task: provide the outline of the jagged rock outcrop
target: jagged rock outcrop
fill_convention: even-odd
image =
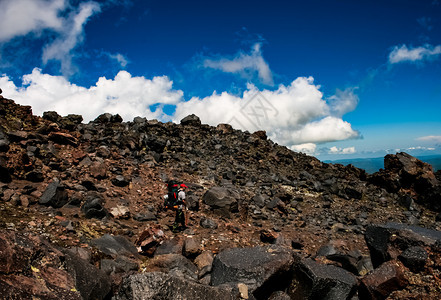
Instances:
[[[407,153],[402,152],[394,155],[390,154],[386,155],[384,161],[385,169],[372,175],[369,181],[379,186],[384,188],[390,192],[404,194],[408,198],[413,198],[418,202],[437,210],[441,210],[441,184],[436,177],[431,165],[423,162]]]

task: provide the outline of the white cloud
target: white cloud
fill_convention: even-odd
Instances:
[[[316,144],[312,143],[304,143],[306,144],[295,145],[291,146],[290,149],[297,152],[301,152],[307,154],[313,155],[315,152],[317,147]]]
[[[125,68],[128,64],[129,62],[127,58],[121,54],[119,53],[113,54],[107,53],[108,57],[118,62],[119,65],[123,68]]]
[[[420,137],[415,140],[421,141],[432,142],[438,143],[441,143],[441,136],[423,136],[425,137]]]
[[[83,29],[89,18],[95,13],[100,11],[100,6],[95,2],[87,2],[80,5],[77,11],[72,12],[69,17],[63,22],[64,24],[63,29],[59,32],[60,34],[58,38],[52,43],[48,45],[44,48],[42,60],[45,64],[50,60],[58,60],[61,64],[61,71],[66,76],[70,76],[74,71],[72,67],[72,56],[71,51],[79,44],[83,41],[84,37]]]
[[[61,30],[63,23],[63,18],[59,16],[60,12],[64,11],[68,4],[66,0],[2,0],[0,3],[0,42],[6,41],[17,36],[25,35],[31,32],[38,33],[45,29]]]
[[[204,59],[203,66],[207,68],[211,68],[223,71],[229,73],[236,73],[248,79],[256,72],[258,77],[263,84],[273,85],[273,78],[272,73],[267,63],[262,56],[261,47],[261,43],[257,43],[253,45],[250,54],[239,52],[235,57],[231,59],[227,58],[213,59]]]
[[[338,148],[335,146],[334,146],[329,149],[329,154],[352,154],[356,153],[356,151],[355,147],[339,148]]]
[[[113,79],[99,78],[95,86],[88,88],[78,86],[69,82],[63,77],[44,74],[37,68],[30,74],[23,76],[23,87],[18,87],[6,76],[0,77],[0,83],[5,97],[13,99],[19,104],[31,105],[34,113],[41,116],[44,111],[56,110],[61,115],[73,114],[81,114],[86,122],[94,119],[100,114],[107,112],[114,114],[118,113],[127,121],[131,120],[136,116],[144,116],[148,118],[163,118],[161,107],[152,113],[148,107],[154,104],[176,104],[181,100],[183,95],[182,91],[172,89],[173,82],[166,76],[156,77],[150,80],[143,77],[132,77],[127,71],[120,71]]]
[[[216,93],[202,99],[195,97],[186,102],[179,103],[176,109],[175,122],[189,114],[194,113],[199,116],[204,123],[215,125],[222,123],[230,123],[233,127],[249,131],[266,130],[269,137],[278,143],[289,146],[310,143],[322,143],[360,137],[359,133],[353,130],[350,124],[337,117],[332,115],[332,111],[342,112],[347,110],[347,101],[333,101],[332,109],[323,98],[323,94],[319,90],[319,86],[313,85],[313,78],[299,77],[288,86],[281,85],[275,90],[264,90],[259,92],[254,85],[249,85],[242,98],[225,92],[220,94]]]
[[[354,88],[350,88],[343,91],[341,90],[337,90],[335,95],[331,96],[328,100],[332,116],[341,117],[347,113],[353,111],[357,107],[359,100],[358,96],[354,92]]]
[[[172,88],[173,82],[166,76],[149,79],[142,77],[133,77],[127,71],[121,71],[112,79],[100,78],[94,86],[86,88],[71,83],[63,77],[42,74],[40,69],[34,69],[31,74],[23,76],[23,87],[18,87],[6,76],[0,77],[0,83],[5,97],[13,99],[18,103],[32,106],[34,113],[40,115],[45,111],[54,110],[63,115],[74,113],[83,115],[86,122],[94,119],[103,112],[118,113],[127,121],[136,116],[143,116],[168,121],[170,116],[165,115],[162,109],[165,104],[176,105],[176,112],[171,118],[178,122],[187,115],[194,113],[200,117],[202,122],[214,125],[221,123],[229,123],[236,128],[251,131],[266,130],[269,137],[276,142],[306,152],[315,151],[315,144],[350,139],[359,137],[359,133],[353,130],[351,124],[331,114],[335,111],[347,111],[347,101],[337,101],[332,97],[332,107],[327,103],[319,89],[313,82],[313,78],[300,77],[287,86],[281,85],[275,90],[258,91],[254,85],[250,85],[241,97],[225,92],[219,94],[215,92],[210,96],[203,98],[194,97],[188,101],[184,101],[183,92]],[[153,112],[148,108],[153,105],[158,108]],[[338,103],[344,107],[339,109]]]
[[[400,46],[402,47],[395,46],[389,55],[389,63],[393,64],[403,62],[416,62],[425,60],[435,58],[441,54],[441,45],[436,46],[426,45],[415,48],[409,48],[405,45]]]
[[[41,38],[41,40],[46,41],[47,33],[51,34],[51,42],[44,45],[42,59],[43,63],[47,64],[51,59],[60,62],[62,75],[71,76],[75,71],[72,61],[74,54],[74,49],[84,41],[84,27],[91,16],[101,11],[100,4],[94,1],[82,2],[75,8],[69,0],[0,0],[0,42],[6,43],[15,37],[24,36],[30,33],[34,33],[34,38]],[[24,43],[23,47],[27,47]]]

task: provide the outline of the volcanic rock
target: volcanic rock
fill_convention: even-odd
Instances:
[[[157,271],[175,275],[190,280],[197,280],[198,278],[197,273],[198,269],[190,260],[179,254],[165,254],[161,255],[155,255],[155,257],[147,263],[147,269],[151,272],[155,272]]]
[[[234,296],[232,288],[223,286],[221,287],[213,287],[199,284],[171,274],[167,274],[160,272],[150,272],[147,273],[132,275],[126,278],[123,283],[118,294],[115,296],[115,300],[126,300],[161,299],[167,300],[178,299],[205,299],[228,300],[238,299]]]
[[[107,255],[115,257],[122,255],[122,256],[133,257],[138,257],[138,252],[135,246],[125,238],[121,236],[114,236],[106,234],[100,238],[92,240],[90,244],[98,248],[102,252]]]
[[[223,187],[213,187],[203,195],[203,201],[204,203],[210,206],[211,210],[215,213],[222,216],[226,217],[230,217],[230,212],[237,212],[238,207],[237,200],[238,196],[236,192],[231,189]]]
[[[57,178],[54,178],[52,182],[46,187],[46,189],[43,194],[39,200],[39,203],[43,205],[55,207],[53,208],[59,208],[63,206],[68,203],[68,196],[67,192],[64,187]]]
[[[182,124],[180,125],[187,126],[185,125],[197,126],[201,125],[201,121],[199,117],[193,114],[190,115],[182,119],[180,123]]]
[[[215,286],[227,283],[243,283],[248,286],[250,293],[253,293],[256,298],[262,298],[269,296],[271,292],[289,284],[289,272],[293,259],[291,252],[279,246],[271,245],[271,246],[247,248],[237,248],[227,249],[219,253],[214,259],[211,280],[211,284]]]
[[[390,223],[383,225],[371,225],[366,228],[365,239],[371,254],[372,262],[374,267],[377,267],[392,258],[396,258],[399,254],[410,246],[423,246],[436,247],[437,243],[441,243],[441,232],[416,226],[394,223]]]
[[[330,265],[326,265],[320,264],[310,259],[304,259],[297,262],[294,268],[294,278],[290,286],[288,293],[295,299],[331,299],[329,300],[350,299],[355,294],[357,285],[357,280],[355,276],[348,272],[340,268]]]
[[[399,258],[402,263],[407,267],[414,272],[418,272],[423,270],[428,258],[428,256],[427,251],[423,248],[419,246],[413,246],[408,248],[400,254]]]
[[[104,204],[105,201],[101,194],[100,194],[96,192],[88,192],[84,203],[81,208],[86,218],[94,218],[101,219],[107,216],[108,214],[107,210],[105,209]]]
[[[407,286],[408,282],[404,275],[404,266],[398,261],[390,261],[383,264],[361,280],[360,290],[359,295],[360,299],[384,299],[392,292],[396,290],[401,289]]]

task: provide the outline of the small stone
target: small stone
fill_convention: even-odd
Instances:
[[[203,228],[212,229],[216,229],[218,228],[218,224],[212,219],[206,218],[202,218],[200,222],[200,224]]]

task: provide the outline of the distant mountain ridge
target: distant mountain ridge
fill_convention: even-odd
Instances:
[[[356,167],[363,169],[367,172],[372,174],[378,171],[382,168],[384,168],[384,157],[378,157],[376,158],[356,158],[352,159],[332,160],[325,160],[324,163],[336,163],[344,165],[352,164]],[[432,165],[434,171],[441,170],[441,155],[428,155],[424,156],[414,156],[424,162],[428,163]]]

